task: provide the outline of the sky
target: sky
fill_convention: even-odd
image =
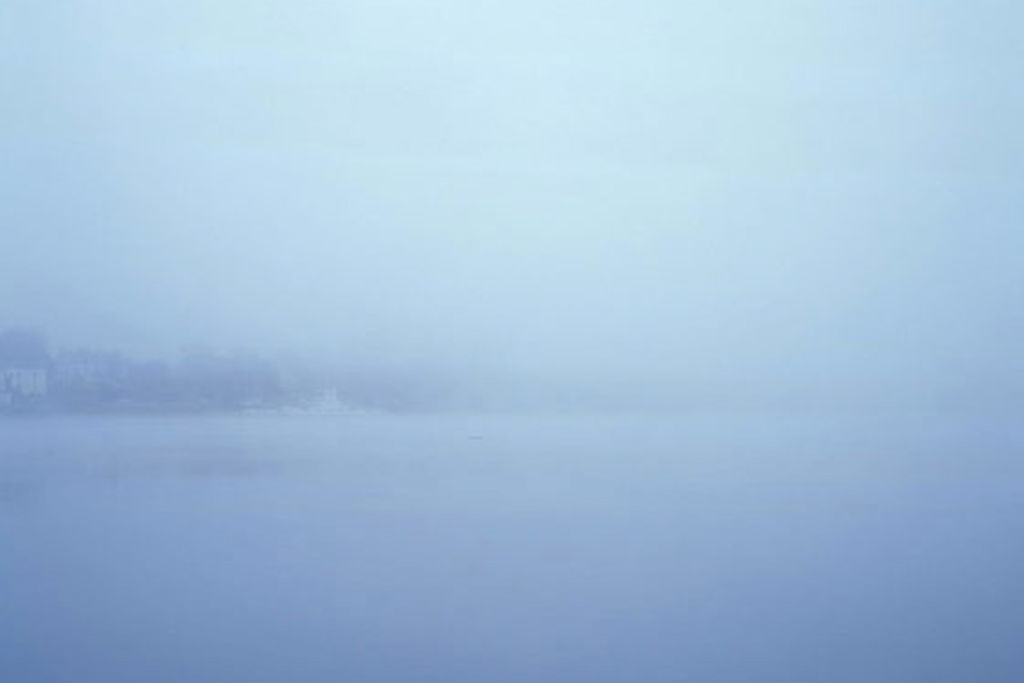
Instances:
[[[170,355],[185,344],[448,368],[471,384],[499,383],[510,393],[543,390],[572,401],[648,406],[882,404],[981,406],[1019,404],[1024,391],[1024,229],[1024,85],[1019,30],[1024,11],[1012,2],[756,2],[403,0],[311,1],[7,0],[0,16],[0,325],[44,329],[54,345],[112,346],[142,356]]]

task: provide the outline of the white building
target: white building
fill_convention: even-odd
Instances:
[[[36,367],[5,367],[0,370],[0,404],[4,403],[4,394],[8,404],[13,396],[32,397],[41,397],[47,394],[47,373],[44,368]]]

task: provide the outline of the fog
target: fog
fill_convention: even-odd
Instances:
[[[1021,525],[1024,518],[1024,220],[1024,10],[1009,1],[519,0],[0,0],[0,680],[4,683],[273,682],[806,683],[1024,680]]]
[[[140,356],[168,357],[187,344],[442,370],[467,389],[466,405],[536,401],[647,406],[1000,406],[1021,397],[1021,229],[1022,94],[1017,6],[1005,2],[735,3],[605,2],[175,2],[98,0],[86,3],[6,2],[0,12],[0,254],[0,321],[46,331],[53,344],[112,346]]]
[[[336,419],[227,418],[60,418],[0,422],[0,679],[25,683],[365,681],[369,683],[514,681],[774,683],[948,681],[1003,683],[1020,680],[1024,662],[1019,643],[1024,616],[1020,593],[1024,430],[1015,421],[846,418],[389,416]]]

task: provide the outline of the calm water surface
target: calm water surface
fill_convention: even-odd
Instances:
[[[842,682],[928,681],[1015,682],[1024,678],[1024,431],[1010,419],[706,417],[666,418],[501,418],[439,417],[239,418],[100,418],[0,421],[0,681],[14,683],[401,681]]]

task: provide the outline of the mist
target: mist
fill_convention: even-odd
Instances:
[[[189,342],[261,352],[287,350],[317,358],[444,367],[479,395],[518,394],[521,402],[572,392],[628,405],[880,403],[990,407],[1021,398],[1021,293],[1021,119],[1024,109],[1015,26],[1024,16],[1009,3],[755,3],[409,2],[8,2],[0,12],[4,109],[0,113],[1,321],[41,329],[64,343],[116,346],[137,354],[167,356]]]
[[[1021,523],[1024,518],[1024,192],[1024,9],[1009,1],[852,1],[362,0],[5,0],[0,3],[0,681],[15,683],[257,682],[830,683],[1024,680]]]

